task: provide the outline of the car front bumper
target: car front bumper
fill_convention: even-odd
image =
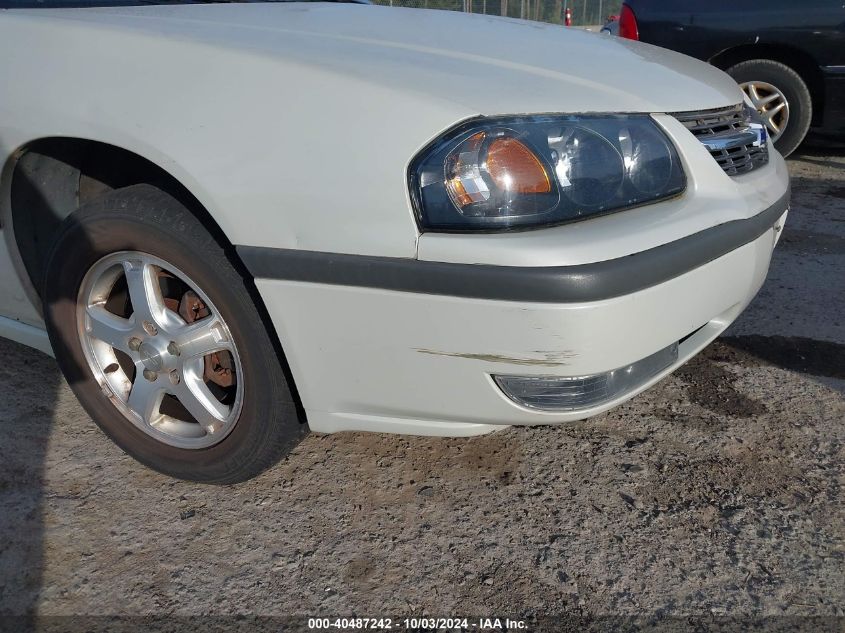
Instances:
[[[787,213],[788,193],[751,218],[722,224],[644,253],[583,266],[528,268],[451,264],[267,249],[238,248],[251,270],[279,334],[312,430],[322,432],[353,430],[445,435],[469,435],[487,432],[501,425],[529,425],[567,422],[602,413],[650,386],[700,351],[737,317],[760,289]],[[506,395],[493,377],[581,377],[599,375],[633,365],[676,345],[677,355],[610,397],[588,407],[549,411],[522,405]]]

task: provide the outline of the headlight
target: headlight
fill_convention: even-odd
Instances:
[[[665,134],[648,115],[605,115],[601,116],[554,116],[481,119],[461,126],[426,148],[411,164],[409,178],[418,220],[423,230],[458,231],[494,231],[571,222],[636,206],[677,195],[685,189],[685,176],[676,150]]]

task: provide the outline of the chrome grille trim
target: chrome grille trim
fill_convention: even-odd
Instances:
[[[673,116],[685,126],[707,149],[726,174],[736,176],[747,173],[768,163],[768,139],[762,125],[753,123],[748,112],[743,108],[742,103],[732,107],[694,112],[675,113]]]
[[[715,158],[717,162],[728,175],[734,176],[750,172],[759,167],[768,163],[768,150],[766,146],[756,147],[749,145],[743,145],[732,149],[710,150],[711,155]]]
[[[682,123],[697,137],[712,136],[743,127],[746,123],[742,106],[740,104],[731,107],[691,112],[676,113],[672,115]]]

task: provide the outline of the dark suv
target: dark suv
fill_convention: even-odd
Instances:
[[[834,131],[845,131],[845,0],[626,0],[619,17],[618,35],[668,48],[707,61],[729,73],[737,81],[763,118],[781,154],[788,155],[801,143],[811,125]]]

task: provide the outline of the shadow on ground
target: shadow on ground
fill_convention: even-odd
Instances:
[[[17,535],[13,540],[7,537],[0,539],[0,614],[29,614],[35,612],[41,587],[43,533],[42,504],[45,488],[43,472],[60,385],[64,384],[55,361],[45,355],[0,338],[0,356],[5,360],[0,366],[0,453],[2,457],[0,468],[0,535]]]

